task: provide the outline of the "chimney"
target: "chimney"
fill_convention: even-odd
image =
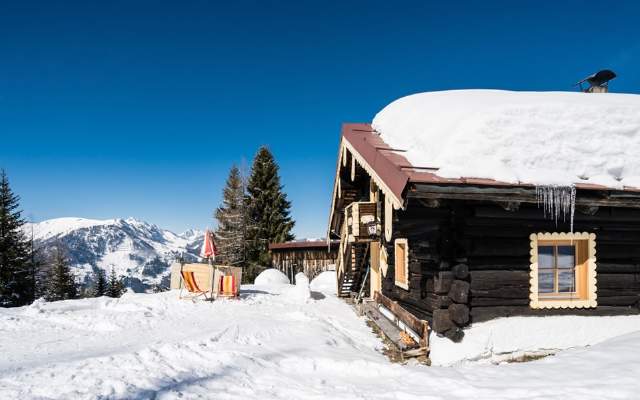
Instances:
[[[585,78],[577,83],[576,86],[579,86],[581,91],[588,93],[607,93],[609,81],[613,79],[617,76],[613,71],[606,69],[600,71]],[[589,86],[585,89],[582,85],[586,82]]]

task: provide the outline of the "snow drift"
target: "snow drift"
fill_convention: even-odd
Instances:
[[[438,168],[437,175],[448,178],[472,177],[493,179],[511,183],[527,183],[539,185],[571,185],[577,183],[599,184],[617,188],[625,186],[640,187],[640,113],[640,96],[629,94],[589,94],[574,92],[518,92],[494,90],[455,90],[448,91],[420,93],[398,99],[387,106],[375,116],[372,125],[390,146],[407,150],[404,154],[414,166]]]
[[[186,399],[205,398],[230,399],[469,399],[635,399],[640,389],[640,333],[636,332],[585,348],[570,350],[535,362],[496,365],[471,363],[453,367],[431,367],[393,363],[381,353],[382,343],[350,306],[334,295],[296,304],[279,294],[293,288],[285,285],[261,286],[243,285],[241,296],[237,301],[194,302],[179,300],[177,291],[154,294],[125,294],[120,300],[104,297],[51,303],[39,302],[30,307],[0,308],[0,399]],[[502,328],[478,323],[473,336],[496,352],[533,344],[556,347],[561,342],[570,347],[593,343],[638,327],[638,317],[612,317],[607,319],[593,318],[594,324],[581,324],[584,329],[547,330],[541,325],[530,330],[512,318],[497,322]],[[450,352],[455,343],[432,341],[433,356],[440,351]],[[477,352],[464,347],[472,335],[468,333],[459,351],[471,355]]]
[[[448,339],[432,334],[430,338],[432,348],[430,355],[433,365],[447,366],[474,361],[498,362],[532,354],[553,354],[564,349],[594,345],[610,338],[640,331],[640,315],[622,316],[564,316],[530,317],[517,317],[501,318],[481,323],[477,323],[465,330],[465,337],[461,343],[455,343]]]
[[[311,290],[328,294],[337,294],[337,277],[335,269],[330,271],[326,271],[319,274],[311,281],[310,286]]]
[[[284,293],[285,298],[293,302],[302,304],[308,301],[311,297],[311,293],[309,281],[308,277],[304,273],[300,272],[295,275],[296,284],[294,285],[285,292]]]
[[[255,278],[254,283],[256,285],[286,285],[290,283],[289,278],[280,271],[274,268],[270,268],[262,272]]]

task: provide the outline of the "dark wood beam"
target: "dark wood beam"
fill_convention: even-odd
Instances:
[[[488,201],[498,202],[538,203],[535,188],[515,187],[504,187],[457,185],[414,184],[407,192],[407,197],[421,199],[442,199]],[[640,193],[629,193],[617,191],[584,191],[578,190],[576,198],[576,206],[599,206],[640,208]]]

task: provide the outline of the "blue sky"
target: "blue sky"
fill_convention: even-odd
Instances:
[[[21,195],[25,213],[36,221],[63,216],[106,218],[134,216],[176,231],[213,226],[212,212],[218,204],[228,169],[234,163],[249,165],[259,145],[268,144],[280,165],[282,180],[291,202],[299,237],[322,236],[325,232],[341,122],[369,122],[377,111],[392,100],[414,92],[462,88],[495,88],[519,90],[573,90],[572,83],[602,68],[612,68],[620,76],[612,84],[612,91],[640,92],[640,1],[618,1],[601,10],[594,8],[605,3],[585,1],[449,1],[445,2],[361,1],[346,2],[195,1],[81,1],[26,1],[0,1],[0,167],[6,168],[15,190]]]

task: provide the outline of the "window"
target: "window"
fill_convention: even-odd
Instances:
[[[576,252],[577,242],[571,243],[556,242],[544,243],[538,242],[538,292],[540,296],[560,297],[571,296],[575,295],[576,269]]]
[[[396,239],[394,248],[395,270],[395,285],[407,290],[409,289],[408,280],[409,273],[408,268],[408,244],[407,239]]]
[[[540,233],[531,235],[531,287],[530,304],[532,308],[572,308],[593,307],[597,306],[596,293],[595,235],[586,233]]]

